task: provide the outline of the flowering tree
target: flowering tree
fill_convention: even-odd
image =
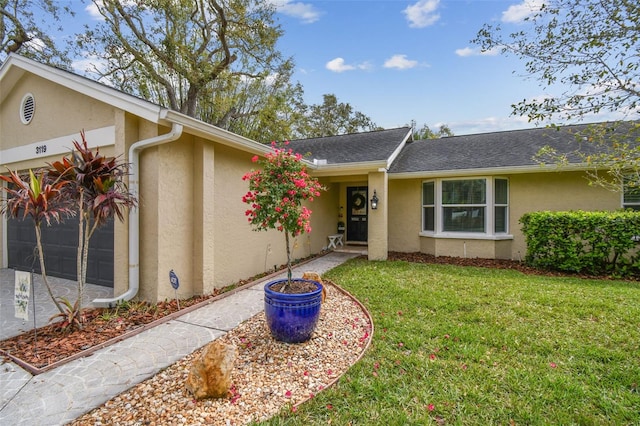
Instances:
[[[303,201],[312,201],[325,189],[317,180],[309,175],[300,154],[294,153],[291,148],[286,148],[289,142],[284,143],[285,147],[278,147],[274,141],[272,145],[273,150],[260,160],[257,155],[251,160],[262,168],[248,172],[243,176],[243,180],[249,181],[249,191],[242,197],[242,201],[251,207],[244,213],[256,231],[275,229],[285,233],[287,261],[287,277],[290,284],[292,273],[291,269],[290,236],[295,237],[304,232],[311,233],[310,218],[312,211],[302,205]]]

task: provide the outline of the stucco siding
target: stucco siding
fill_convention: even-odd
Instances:
[[[72,134],[78,134],[82,130],[89,130],[114,125],[114,109],[110,106],[74,91],[52,83],[35,75],[26,73],[13,87],[10,93],[6,95],[5,99],[0,108],[0,129],[2,129],[2,148],[4,149],[26,145],[33,142],[41,141]],[[32,121],[27,125],[23,124],[20,119],[20,108],[23,97],[28,93],[32,93],[35,101],[35,110]],[[8,135],[18,135],[18,138],[9,138]]]
[[[440,256],[498,258],[522,260],[526,253],[526,245],[519,221],[525,212],[549,210],[553,211],[572,210],[615,210],[621,207],[619,194],[589,185],[584,173],[572,171],[504,175],[498,177],[509,178],[509,234],[513,238],[484,239],[419,236],[422,227],[421,208],[422,179],[391,180],[389,184],[390,191],[389,210],[389,250],[405,252],[419,251]]]
[[[298,248],[295,253],[297,258],[303,258],[321,251],[328,246],[328,235],[336,234],[337,230],[337,224],[339,220],[339,207],[340,185],[336,183],[332,183],[325,179],[320,179],[320,183],[326,188],[326,191],[322,191],[320,198],[315,198],[313,202],[306,205],[312,211],[311,222],[312,232],[309,234],[302,234],[299,238]]]
[[[140,276],[139,283],[139,297],[144,300],[148,300],[154,302],[158,300],[157,290],[159,279],[157,270],[159,251],[158,245],[159,241],[159,200],[161,185],[159,178],[159,158],[158,147],[145,149],[140,153],[139,164],[139,190],[138,197],[139,219],[139,271]],[[141,123],[139,139],[144,139],[158,135],[157,128],[150,123]]]
[[[245,215],[248,206],[242,202],[242,195],[248,191],[248,183],[242,180],[242,176],[248,171],[255,166],[251,161],[251,154],[238,151],[222,145],[215,145],[214,185],[210,194],[215,197],[214,207],[215,217],[214,229],[215,239],[214,255],[215,275],[215,287],[221,287],[258,274],[276,265],[284,264],[284,237],[281,233],[273,231],[263,232],[253,231]]]
[[[549,173],[521,174],[509,176],[510,186],[509,220],[511,233],[514,237],[511,256],[514,259],[524,258],[526,251],[526,246],[519,221],[525,212],[546,211],[583,210],[587,211],[606,210],[612,211],[621,208],[620,194],[616,193],[594,186],[589,186],[585,174],[581,172],[551,172]]]
[[[24,73],[3,97],[0,106],[0,161],[1,173],[6,173],[6,169],[17,171],[35,170],[69,155],[73,147],[73,140],[81,141],[80,130],[86,130],[88,143],[92,148],[99,147],[101,154],[107,156],[118,156],[113,142],[116,138],[115,131],[115,122],[118,111],[112,107],[76,92],[62,87],[29,73]],[[20,109],[23,96],[28,93],[33,94],[35,101],[35,112],[32,120],[27,126],[20,121]],[[8,263],[6,239],[6,217],[1,217],[0,222],[0,267],[6,267]],[[118,276],[114,274],[114,287],[122,281]],[[121,232],[121,225],[116,222],[114,232]],[[127,263],[123,264],[125,271]]]
[[[388,210],[389,206],[387,201],[388,187],[387,172],[370,172],[368,178],[368,203],[371,208],[370,201],[373,196],[375,191],[379,200],[377,209],[369,208],[368,221],[368,256],[369,260],[386,260],[388,253]]]
[[[189,297],[194,293],[193,264],[193,242],[195,227],[200,228],[201,224],[194,224],[193,219],[194,204],[193,139],[190,135],[184,135],[178,141],[158,146],[158,186],[159,190],[156,196],[158,203],[157,210],[159,234],[159,246],[157,262],[158,284],[158,300],[174,297],[174,291],[169,282],[169,272],[173,269],[180,279],[179,297]]]
[[[421,227],[421,180],[414,179],[412,180],[389,180],[389,250],[403,252],[416,252],[421,250],[421,243],[419,235]]]

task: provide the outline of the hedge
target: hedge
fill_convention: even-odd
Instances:
[[[533,212],[523,215],[520,220],[527,245],[526,263],[539,268],[596,275],[611,275],[621,277],[640,276],[640,257],[638,251],[640,240],[640,212],[628,210],[613,212],[595,211]]]

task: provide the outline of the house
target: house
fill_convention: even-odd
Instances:
[[[36,169],[67,154],[83,129],[90,146],[106,155],[121,156],[131,164],[130,189],[138,195],[139,207],[131,211],[126,223],[113,222],[92,239],[89,282],[113,286],[115,298],[98,301],[105,305],[138,296],[146,300],[157,301],[175,297],[168,275],[172,269],[179,279],[178,297],[204,294],[285,263],[284,237],[278,232],[253,232],[246,219],[241,198],[248,188],[241,176],[253,167],[252,156],[265,154],[269,147],[74,74],[12,54],[0,68],[0,168],[14,170]],[[328,236],[336,233],[338,222],[346,223],[345,242],[367,245],[369,260],[384,260],[389,251],[423,252],[437,255],[521,259],[527,249],[517,221],[526,212],[535,210],[600,209],[613,210],[623,206],[621,195],[587,185],[584,170],[578,166],[558,172],[555,167],[540,167],[532,158],[539,148],[550,143],[565,150],[574,138],[573,129],[537,129],[451,137],[435,140],[413,141],[411,127],[290,142],[295,151],[307,154],[308,168],[328,190],[312,204],[312,232],[295,238],[292,256],[302,258],[321,251],[328,246]],[[0,266],[28,270],[33,262],[30,224],[3,218],[0,227]],[[49,274],[75,278],[75,221],[69,220],[64,226],[47,229],[45,253]],[[378,201],[376,210],[369,203],[375,194]]]

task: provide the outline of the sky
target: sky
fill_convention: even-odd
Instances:
[[[485,23],[501,23],[506,30],[517,29],[532,7],[521,0],[422,0],[418,1],[350,0],[333,0],[302,3],[289,2],[278,8],[284,32],[280,46],[281,52],[293,56],[296,66],[294,78],[303,84],[307,103],[322,103],[322,94],[334,93],[340,102],[346,102],[384,128],[404,126],[414,121],[419,128],[426,124],[434,131],[442,124],[448,125],[455,134],[479,133],[533,127],[525,118],[511,116],[511,105],[523,99],[541,95],[543,91],[536,81],[524,77],[524,63],[518,59],[497,54],[481,54],[479,48],[470,42]]]
[[[276,17],[284,32],[277,46],[284,56],[293,58],[296,66],[293,78],[304,87],[306,104],[322,104],[324,94],[334,94],[339,102],[346,103],[371,118],[375,124],[387,129],[409,125],[414,121],[418,129],[427,124],[433,131],[445,123],[456,135],[509,130],[535,127],[526,118],[513,116],[511,105],[523,100],[549,95],[535,79],[525,77],[524,61],[498,52],[481,53],[478,46],[470,42],[485,23],[500,24],[508,33],[522,29],[524,18],[541,6],[542,0],[271,0],[277,7]],[[84,5],[77,12],[76,20],[92,20],[91,6]]]

